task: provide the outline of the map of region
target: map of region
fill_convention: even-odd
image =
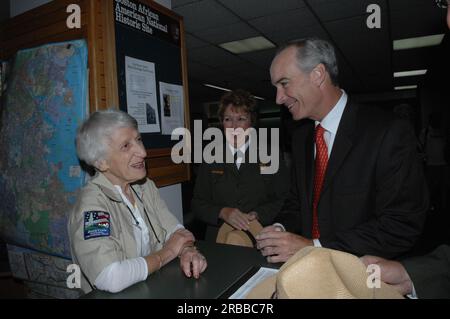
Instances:
[[[67,230],[67,216],[80,188],[84,184],[85,174],[82,170],[76,155],[75,144],[76,129],[85,118],[88,112],[87,99],[88,90],[87,85],[87,47],[84,40],[50,44],[35,48],[18,51],[13,60],[3,107],[1,111],[0,144],[0,234],[6,242],[53,255],[70,258],[70,251]]]
[[[68,270],[68,266],[72,263],[69,260],[44,254],[38,253],[34,251],[18,247],[12,245],[8,245],[8,252],[9,260],[14,277],[23,280],[31,290],[28,294],[28,298],[53,298],[72,299],[79,298],[81,294],[80,289],[68,289],[67,284],[68,277],[72,272]]]

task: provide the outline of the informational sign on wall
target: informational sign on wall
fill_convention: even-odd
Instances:
[[[114,13],[116,22],[126,25],[135,29],[160,38],[165,38],[172,41],[177,42],[180,40],[180,31],[179,24],[174,22],[173,20],[166,16],[157,12],[148,6],[137,1],[123,0],[115,0],[115,4]]]
[[[162,101],[162,114],[161,118],[162,134],[165,135],[171,135],[173,130],[179,127],[184,127],[184,112],[183,87],[178,85],[161,82],[159,83],[160,91],[160,101]]]
[[[160,132],[160,128],[156,90],[155,71],[155,64],[150,62],[145,61],[126,56],[125,59],[126,86],[127,103],[128,107],[128,113],[136,119],[138,123],[138,128],[141,133],[145,133]]]

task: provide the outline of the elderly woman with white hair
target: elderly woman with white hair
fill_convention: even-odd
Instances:
[[[154,183],[146,177],[145,157],[146,152],[134,118],[124,112],[115,110],[94,112],[79,128],[76,140],[78,158],[95,168],[96,174],[82,190],[69,218],[68,227],[73,261],[80,266],[82,274],[81,287],[85,293],[95,289],[117,292],[143,280],[177,257],[180,259],[180,265],[186,276],[198,278],[207,266],[206,260],[195,247],[193,234],[183,227],[168,209],[165,203],[161,198]]]

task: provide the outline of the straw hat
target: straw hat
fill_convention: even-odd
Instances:
[[[276,295],[276,298],[285,299],[396,299],[403,298],[393,287],[382,282],[380,288],[369,288],[367,285],[367,280],[370,273],[366,272],[366,267],[360,259],[354,255],[340,251],[325,248],[321,248],[308,246],[299,251],[294,255],[281,267],[279,272],[275,275],[266,279],[253,288],[246,297],[249,299],[261,299],[270,298]]]
[[[227,244],[240,246],[251,247],[256,247],[256,242],[255,238],[263,228],[261,224],[256,220],[250,222],[248,231],[243,231],[234,229],[233,227],[226,223],[224,223],[220,228],[216,240],[217,243]]]

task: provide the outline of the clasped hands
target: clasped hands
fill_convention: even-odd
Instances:
[[[254,220],[257,219],[258,215],[254,210],[246,214],[242,212],[237,208],[225,207],[220,210],[219,217],[234,228],[238,230],[249,230],[249,223]]]
[[[174,257],[172,259],[178,256],[180,260],[180,266],[182,270],[187,277],[193,276],[194,278],[198,279],[200,275],[207,267],[207,263],[206,259],[197,249],[194,245],[195,239],[192,233],[185,229],[179,229],[173,233],[165,245],[165,248],[169,249]]]

